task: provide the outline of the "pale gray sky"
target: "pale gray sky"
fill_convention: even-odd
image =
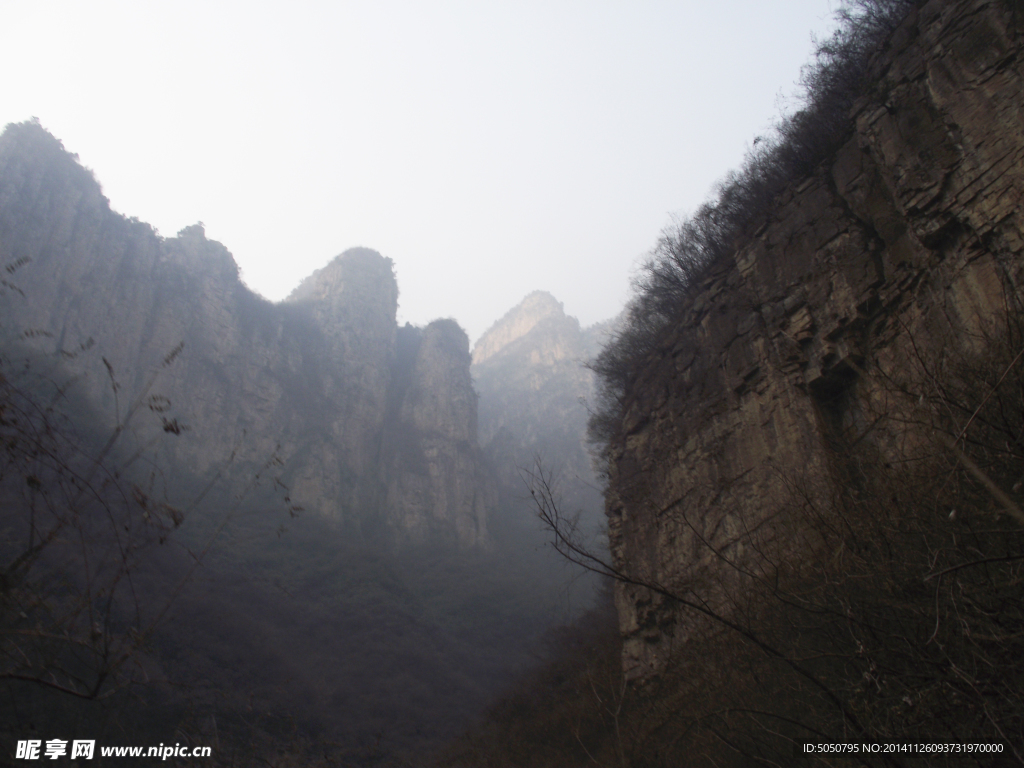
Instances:
[[[456,318],[474,339],[532,289],[550,290],[584,325],[615,315],[627,297],[629,276],[674,215],[694,210],[718,178],[737,165],[755,136],[767,129],[810,55],[812,31],[823,36],[832,27],[829,0],[508,1],[197,2],[0,0],[0,125],[35,116],[94,172],[116,211],[150,222],[167,236],[197,221],[232,251],[250,288],[279,301],[306,275],[352,245],[372,247],[395,260],[400,292],[399,320],[421,324],[445,315]]]

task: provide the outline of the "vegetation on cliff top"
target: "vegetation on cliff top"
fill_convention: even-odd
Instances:
[[[717,186],[710,199],[693,214],[665,230],[634,282],[634,291],[617,332],[592,364],[599,381],[595,411],[590,421],[590,438],[597,446],[606,446],[619,431],[630,383],[692,295],[711,266],[734,253],[738,241],[755,231],[768,215],[777,196],[793,182],[807,175],[849,138],[853,130],[850,108],[871,84],[870,66],[873,55],[881,50],[887,38],[912,9],[920,4],[919,0],[842,0],[838,13],[839,27],[830,38],[818,43],[814,59],[804,68],[801,79],[803,108],[779,120],[772,134],[756,138],[740,170],[729,173]]]

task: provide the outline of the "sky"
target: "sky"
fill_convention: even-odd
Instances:
[[[247,286],[274,302],[283,299],[301,279],[353,245],[374,248],[394,261],[400,291],[399,321],[424,324],[437,317],[455,317],[474,340],[533,289],[550,291],[584,326],[616,315],[629,296],[630,278],[674,218],[692,212],[782,112],[793,107],[800,70],[813,51],[812,35],[825,36],[832,28],[836,0],[672,0],[488,0],[204,2],[0,0],[0,125],[36,117],[94,172],[115,211],[150,222],[166,237],[198,221],[233,253]]]

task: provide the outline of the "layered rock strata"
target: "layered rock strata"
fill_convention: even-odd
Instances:
[[[879,382],[908,370],[908,362],[951,349],[966,352],[993,332],[1024,287],[1024,74],[1020,10],[1016,4],[983,0],[933,0],[911,14],[872,63],[877,85],[854,108],[855,133],[832,158],[778,199],[766,224],[708,272],[671,333],[639,373],[627,396],[624,425],[612,443],[607,511],[615,564],[641,578],[679,589],[696,568],[716,566],[711,550],[742,560],[742,533],[767,522],[791,492],[786,480],[798,474],[828,479],[830,441],[836,430],[864,437],[889,393]],[[627,674],[636,679],[656,672],[684,637],[673,608],[647,590],[620,585],[617,593]],[[900,434],[874,437],[882,453]]]

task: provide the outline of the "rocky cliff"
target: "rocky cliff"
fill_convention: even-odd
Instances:
[[[522,469],[533,471],[536,459],[559,476],[563,500],[575,510],[583,509],[595,523],[601,507],[599,483],[594,474],[586,438],[588,404],[593,395],[593,374],[585,365],[597,352],[606,323],[581,330],[578,320],[565,314],[563,307],[551,294],[536,290],[502,317],[474,344],[472,373],[480,395],[480,440],[506,496],[524,495]]]
[[[771,526],[794,501],[821,510],[827,500],[857,493],[837,464],[869,444],[880,466],[924,460],[925,433],[951,412],[944,386],[955,360],[969,360],[1009,325],[1024,288],[1024,66],[1020,4],[977,0],[932,0],[910,13],[870,64],[874,85],[854,106],[852,135],[830,159],[775,200],[768,218],[705,271],[678,317],[636,374],[624,395],[622,427],[610,442],[610,486],[607,503],[615,565],[639,579],[688,596],[696,578],[712,569],[740,575],[762,530],[794,555],[804,538]],[[617,592],[627,675],[641,678],[663,668],[668,658],[687,641],[685,623],[672,600],[641,586],[624,585]],[[1014,478],[974,467],[964,485],[984,475],[1008,495]],[[981,489],[978,506],[999,516],[1010,506]],[[980,372],[975,390],[978,413],[997,382],[982,385]],[[956,417],[949,444],[972,425],[969,412]],[[927,456],[931,461],[960,455],[940,447]],[[1021,503],[1018,481],[1009,504]]]
[[[317,511],[363,537],[422,541],[427,530],[469,547],[486,544],[489,504],[476,444],[476,402],[471,390],[466,336],[450,322],[419,331],[419,347],[403,360],[396,338],[397,285],[391,261],[366,248],[351,249],[306,279],[285,302],[274,306],[246,289],[231,254],[221,244],[208,240],[200,223],[165,239],[144,223],[112,212],[93,176],[36,122],[8,126],[0,141],[0,260],[7,268],[0,322],[5,332],[9,360],[19,355],[58,361],[106,421],[107,430],[127,425],[142,444],[169,424],[178,437],[158,440],[162,460],[191,477],[207,477],[222,470],[241,488],[270,462],[275,476],[289,488],[291,504]],[[399,381],[402,366],[411,369],[411,379]]]
[[[385,453],[391,463],[387,475],[386,507],[391,524],[419,541],[446,538],[482,546],[488,544],[487,513],[496,503],[493,480],[486,470],[477,441],[477,395],[472,386],[468,337],[454,320],[437,320],[422,329],[407,326],[402,328],[397,369]]]

